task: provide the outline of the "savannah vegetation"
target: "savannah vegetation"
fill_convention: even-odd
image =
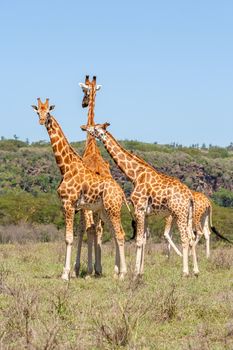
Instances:
[[[1,349],[49,349],[100,350],[105,349],[206,350],[231,350],[233,346],[233,267],[233,249],[226,245],[212,243],[212,254],[210,260],[206,260],[203,247],[199,246],[198,253],[201,274],[197,277],[181,278],[181,258],[172,253],[170,260],[165,256],[163,245],[148,242],[145,260],[145,272],[143,279],[135,281],[133,275],[135,260],[135,246],[131,243],[126,244],[126,254],[128,273],[124,281],[113,279],[114,247],[110,241],[103,246],[103,263],[104,273],[101,278],[83,278],[86,274],[86,247],[83,251],[81,277],[66,283],[60,279],[62,265],[64,258],[64,242],[58,241],[46,243],[8,244],[0,244],[0,339]]]
[[[0,242],[4,243],[14,241],[22,242],[29,239],[48,242],[64,234],[60,232],[64,229],[64,221],[60,203],[56,191],[58,185],[60,181],[60,174],[55,162],[50,143],[41,141],[30,144],[29,141],[19,141],[16,135],[12,140],[1,138],[0,143]],[[166,145],[150,144],[137,141],[125,141],[121,142],[125,148],[141,156],[158,170],[178,178],[187,184],[190,188],[204,192],[212,198],[214,205],[214,225],[229,238],[233,237],[233,233],[231,229],[233,225],[233,143],[226,148],[214,146],[200,146],[185,147],[176,144]],[[132,189],[132,185],[115,165],[101,144],[100,145],[103,155],[110,163],[113,176],[120,184],[129,198]],[[153,237],[156,242],[160,242],[162,237],[164,224],[160,217],[154,217],[149,220]],[[128,239],[131,235],[130,218],[125,207],[122,216],[124,226]],[[82,154],[85,142],[76,142],[72,144],[80,154]],[[77,214],[75,228],[77,232],[79,218]],[[106,231],[105,240],[109,240],[109,235]],[[38,230],[38,224],[42,230]]]
[[[0,139],[0,146],[0,349],[157,349],[192,350],[233,349],[233,248],[211,236],[211,258],[207,261],[205,257],[204,244],[199,244],[198,251],[200,276],[184,279],[181,275],[182,260],[173,253],[168,260],[166,253],[166,247],[163,237],[164,221],[159,217],[150,218],[149,222],[151,234],[146,250],[145,263],[145,274],[141,280],[134,281],[135,246],[133,242],[127,242],[126,249],[128,273],[124,282],[113,280],[114,245],[105,226],[103,253],[103,276],[99,278],[86,278],[86,246],[84,245],[80,278],[65,283],[60,278],[64,257],[64,220],[56,190],[60,177],[49,143],[43,141],[32,143],[21,141],[15,136],[13,140]],[[141,156],[158,170],[179,178],[193,189],[204,191],[212,198],[214,209],[214,225],[227,237],[233,240],[233,144],[225,148],[209,145],[193,145],[187,148],[177,144],[165,145],[151,144],[124,140],[121,145]],[[105,150],[100,146],[104,157],[110,161],[112,174],[129,196],[132,189],[131,185],[109,157]],[[132,234],[131,219],[125,207],[122,213],[122,221],[128,240]],[[85,142],[76,142],[72,144],[81,155]],[[76,215],[75,234],[78,234],[79,215]],[[75,258],[75,241],[73,251],[73,263]]]

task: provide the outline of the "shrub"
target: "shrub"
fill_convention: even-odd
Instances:
[[[0,140],[0,150],[7,151],[17,151],[17,149],[28,146],[28,144],[29,143],[14,139],[2,139],[4,140]]]
[[[23,191],[12,191],[1,195],[0,206],[0,224],[6,225],[9,224],[17,224],[22,221],[27,222],[31,222],[40,223],[44,224],[53,223],[59,227],[64,226],[63,214],[61,209],[61,205],[57,195],[45,194],[41,194],[37,196],[33,196],[33,195]]]
[[[212,158],[227,158],[229,155],[228,150],[226,148],[222,148],[215,146],[216,147],[211,147],[208,152],[208,156]]]
[[[219,205],[225,207],[233,207],[233,192],[223,188],[222,188],[216,192],[212,195],[213,200]]]

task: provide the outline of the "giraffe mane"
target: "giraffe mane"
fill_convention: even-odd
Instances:
[[[168,179],[180,181],[172,176],[170,176],[158,170],[151,165],[139,156],[135,154],[133,154],[121,146],[121,145],[105,128],[105,132],[107,135],[111,135],[111,136],[115,141],[117,145],[121,148],[123,148],[125,153],[130,157],[138,162],[142,165],[145,166],[150,169],[156,172],[162,176]]]
[[[52,118],[59,127],[61,133],[63,137],[69,146],[70,149],[74,154],[76,156],[81,160],[82,159],[80,155],[78,153],[70,144],[63,131],[60,125],[54,117],[55,116],[50,115],[51,118],[52,116]]]
[[[139,156],[135,154],[133,154],[127,150],[125,149],[124,148],[125,153],[131,157],[131,158],[135,159],[140,163],[145,166],[146,166],[152,170],[156,171],[155,170],[155,168],[148,163]],[[115,141],[120,148],[123,148],[119,142],[114,138]],[[112,136],[113,137],[106,129],[105,131],[107,134]],[[171,177],[167,175],[162,173],[164,176]]]

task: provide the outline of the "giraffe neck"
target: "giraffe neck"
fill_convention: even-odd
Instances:
[[[53,116],[50,116],[46,124],[46,126],[50,139],[53,150],[55,157],[56,162],[59,168],[62,175],[63,175],[68,171],[70,170],[70,164],[73,162],[77,162],[79,167],[83,167],[82,161],[80,156],[78,154],[71,146],[65,136],[60,126],[56,120]]]
[[[88,135],[87,138],[85,148],[83,155],[83,158],[85,158],[85,157],[90,155],[91,154],[97,154],[101,156],[100,150],[99,149],[96,143],[95,137],[94,137],[90,135]]]
[[[104,137],[100,137],[100,139],[103,143],[106,149],[115,162],[118,166],[132,182],[135,182],[140,174],[147,169],[152,169],[156,172],[152,167],[139,157],[136,155],[132,154],[123,148],[116,140],[107,130]]]
[[[88,119],[87,124],[88,126],[91,125],[93,126],[94,124],[94,116],[95,100],[95,96],[96,94],[94,90],[92,89],[91,89],[89,98],[88,113]]]
[[[100,155],[100,152],[97,146],[96,142],[95,137],[89,134],[87,134],[87,138],[84,152],[83,157],[84,158],[90,155],[91,154],[96,154]],[[95,97],[96,93],[91,89],[89,101],[88,116],[87,125],[95,126],[94,125],[94,115],[95,101]]]

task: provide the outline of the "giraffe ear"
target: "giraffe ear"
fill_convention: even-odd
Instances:
[[[89,86],[83,83],[79,83],[79,85],[82,89],[84,91],[88,91],[89,90]]]
[[[55,105],[51,105],[49,108],[50,111],[54,109],[55,107]]]
[[[87,125],[81,125],[80,127],[83,131],[87,131]]]
[[[103,85],[96,85],[96,91],[100,90],[102,86]]]
[[[105,131],[109,125],[110,127],[110,123],[107,122],[102,125],[102,126]]]
[[[31,105],[31,106],[34,110],[35,111],[37,112],[38,111],[38,107],[34,105]]]

